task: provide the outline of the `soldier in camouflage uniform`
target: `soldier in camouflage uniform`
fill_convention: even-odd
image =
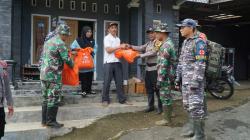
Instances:
[[[169,33],[167,26],[167,24],[165,23],[156,28],[155,33],[156,31],[157,40],[161,42],[158,46],[156,43],[155,48],[159,47],[157,63],[158,82],[157,85],[160,90],[160,98],[163,104],[164,115],[164,119],[155,123],[158,125],[169,125],[171,122],[171,118],[173,107],[172,108],[173,100],[173,96],[171,92],[171,88],[174,84],[175,74],[175,63],[177,58],[176,57],[176,53],[173,42],[172,41],[169,36],[170,31]]]
[[[62,24],[57,28],[59,33],[47,41],[44,45],[42,59],[41,57],[40,75],[42,92],[43,96],[42,115],[42,125],[55,128],[59,128],[63,126],[63,124],[59,124],[56,120],[56,118],[58,110],[58,104],[61,96],[62,80],[62,73],[64,62],[70,66],[71,68],[74,65],[72,60],[69,56],[67,47],[65,46],[65,42],[69,35],[70,35],[69,28],[66,24]]]
[[[189,116],[189,122],[185,126],[181,135],[185,137],[192,137],[192,140],[205,140],[204,128],[205,122],[204,120],[206,115],[206,106],[204,101],[205,95],[204,97],[205,74],[206,61],[207,53],[206,44],[203,39],[199,37],[195,34],[196,28],[197,23],[192,19],[184,19],[181,24],[177,24],[177,26],[181,27],[180,31],[182,36],[186,38],[183,43],[182,48],[181,54],[179,58],[179,62],[177,67],[176,82],[177,88],[182,77],[182,89],[183,103],[184,109],[188,112]]]

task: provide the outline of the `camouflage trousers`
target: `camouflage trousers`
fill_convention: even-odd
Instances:
[[[194,89],[193,91],[193,89],[191,90],[189,85],[184,85],[183,84],[182,89],[183,105],[185,110],[189,113],[192,118],[199,119],[203,119],[205,118],[207,113],[206,98],[204,90],[204,83],[202,83],[200,87],[202,88]]]
[[[160,82],[160,98],[162,102],[163,106],[168,106],[173,104],[173,96],[171,92],[171,83],[168,81],[163,81],[165,82]]]
[[[62,93],[62,85],[61,83],[57,83],[46,81],[41,81],[41,85],[43,100],[43,104],[47,104],[47,107],[57,107],[61,99]]]

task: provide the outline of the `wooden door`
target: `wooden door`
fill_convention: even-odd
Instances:
[[[70,28],[71,35],[66,42],[65,42],[67,47],[70,48],[70,46],[73,42],[78,36],[78,21],[76,20],[67,20],[69,19],[65,20],[65,21]]]

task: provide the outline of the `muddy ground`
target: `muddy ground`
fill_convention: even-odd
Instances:
[[[106,140],[112,138],[119,133],[122,132],[133,129],[137,130],[138,129],[149,128],[155,126],[155,122],[162,119],[162,115],[157,115],[156,112],[147,113],[141,112],[137,112],[135,113],[127,113],[112,115],[106,117],[101,119],[89,126],[85,128],[79,129],[75,129],[73,132],[61,137],[54,138],[51,140]],[[241,105],[249,101],[250,97],[250,90],[237,90],[233,96],[228,100],[218,100],[208,95],[208,111],[211,113],[220,110],[233,108]],[[174,104],[174,111],[176,115],[173,119],[173,123],[171,127],[182,126],[187,119],[186,114],[183,109],[181,101],[176,101]]]

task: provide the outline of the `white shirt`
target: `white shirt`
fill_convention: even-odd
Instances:
[[[114,52],[110,53],[109,54],[106,50],[107,47],[112,47],[112,48],[116,47],[120,45],[120,39],[117,37],[112,36],[110,33],[106,36],[105,35],[104,42],[104,64],[107,63],[121,62],[120,61],[119,59],[115,57]]]

